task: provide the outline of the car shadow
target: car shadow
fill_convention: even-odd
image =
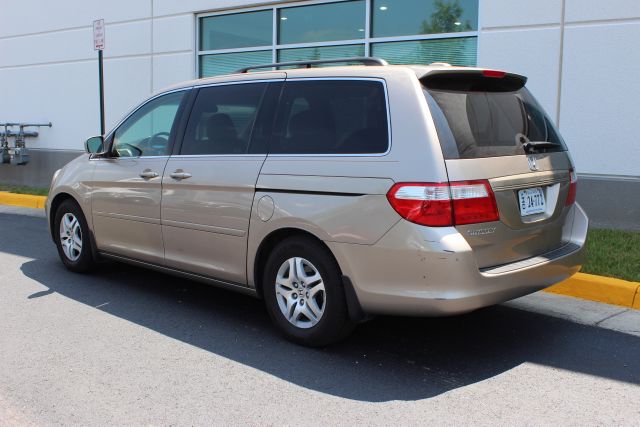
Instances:
[[[44,298],[54,292],[175,339],[257,369],[303,387],[343,398],[371,402],[423,399],[494,377],[527,362],[636,384],[640,384],[640,338],[509,307],[495,306],[458,317],[428,319],[380,317],[361,325],[344,342],[322,349],[310,349],[287,342],[276,333],[260,300],[193,282],[119,263],[105,264],[92,275],[79,275],[68,272],[59,260],[48,236],[40,227],[25,234],[32,246],[27,251],[23,245],[0,236],[0,251],[36,258],[21,265],[21,272],[47,288],[33,294],[29,298]]]

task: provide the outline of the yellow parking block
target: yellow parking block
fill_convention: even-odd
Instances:
[[[47,198],[46,196],[39,196],[23,194],[19,194],[6,192],[0,192],[0,204],[32,208],[36,208],[43,209]]]
[[[582,273],[577,273],[572,277],[545,290],[547,292],[580,298],[600,302],[632,308],[640,308],[640,283],[600,276]]]

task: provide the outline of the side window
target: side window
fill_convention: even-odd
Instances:
[[[339,81],[331,80],[287,81],[279,107],[276,131],[271,143],[270,153],[275,154],[373,154],[386,152],[389,145],[386,100],[382,82],[350,80]]]
[[[182,155],[235,154],[247,154],[259,106],[267,85],[266,83],[243,83],[208,87],[200,89],[190,115],[180,153]]]
[[[147,103],[130,116],[115,132],[114,137],[113,149],[119,157],[161,156],[170,154],[169,142],[172,128],[181,102],[185,95],[185,90],[161,96]]]

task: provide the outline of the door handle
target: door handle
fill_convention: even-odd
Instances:
[[[190,173],[178,171],[176,171],[172,173],[171,172],[170,177],[177,180],[181,180],[190,178],[192,176]]]
[[[155,178],[159,176],[159,174],[150,170],[146,170],[139,174],[140,178],[149,179]]]

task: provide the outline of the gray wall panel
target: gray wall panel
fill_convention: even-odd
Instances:
[[[53,173],[70,161],[82,154],[82,151],[50,150],[32,150],[30,152],[31,160],[27,165],[19,166],[15,166],[7,164],[0,164],[0,183],[15,185],[25,185],[35,187],[49,187]]]

